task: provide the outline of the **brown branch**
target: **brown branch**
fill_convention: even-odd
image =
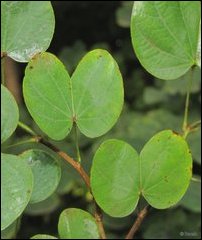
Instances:
[[[95,201],[94,199],[95,207],[95,215],[94,213],[96,221],[98,225],[100,236],[101,239],[107,239],[106,236],[102,220],[102,213],[100,208]]]
[[[7,56],[7,53],[5,52],[1,52],[1,58],[3,58]]]
[[[138,230],[139,229],[141,224],[146,216],[148,212],[148,206],[147,206],[143,208],[139,213],[136,220],[130,230],[126,236],[125,240],[126,239],[133,239],[133,238],[135,234]]]
[[[90,181],[89,177],[79,162],[77,162],[67,155],[65,152],[60,151],[58,152],[57,152],[60,156],[70,164],[73,166],[83,179],[86,185],[89,189],[90,191]]]
[[[40,136],[36,136],[35,138],[37,142],[39,142],[45,145],[51,149],[55,152],[72,166],[80,175],[84,181],[86,185],[93,196],[90,186],[90,179],[89,177],[79,162],[77,162],[66,153],[60,150],[54,145],[47,141],[41,137]],[[106,239],[106,236],[102,220],[102,214],[101,210],[94,199],[93,197],[93,199],[95,206],[95,214],[94,214],[96,222],[97,222],[101,239]]]
[[[90,181],[89,177],[79,162],[77,162],[66,153],[62,151],[52,144],[41,137],[39,136],[37,136],[36,139],[36,141],[41,143],[45,145],[51,149],[55,152],[66,161],[78,172],[84,181],[86,185],[89,189],[90,191]]]
[[[57,148],[56,146],[46,140],[42,137],[41,136],[37,136],[35,132],[28,126],[25,124],[21,122],[19,122],[18,125],[20,127],[25,131],[35,137],[31,138],[36,142],[42,143],[44,145],[50,148],[71,165],[79,174],[81,176],[92,195],[93,196],[90,186],[90,179],[88,175],[83,168],[80,163],[76,161],[72,158],[66,153]],[[106,239],[106,237],[102,221],[102,215],[101,210],[94,199],[93,197],[93,199],[95,206],[95,219],[98,225],[100,235],[101,239]]]

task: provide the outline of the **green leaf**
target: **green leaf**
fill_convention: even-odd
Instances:
[[[59,218],[58,229],[59,234],[61,239],[100,239],[99,234],[98,227],[94,219],[91,214],[80,209],[70,208],[65,210],[61,213],[61,214]]]
[[[50,235],[42,234],[38,234],[34,236],[29,239],[58,239],[55,237]]]
[[[198,64],[198,56],[199,49],[198,44],[200,24],[200,1],[135,1],[131,19],[131,33],[133,46],[139,60],[146,70],[155,76],[162,79],[168,80],[175,79],[181,76],[193,66]]]
[[[181,136],[175,133],[170,130],[165,130],[158,133],[151,138],[146,144],[142,150],[140,154],[140,163],[141,167],[140,178],[140,189],[143,195],[147,201],[150,205],[156,208],[161,209],[167,208],[175,204],[182,198],[186,191],[189,185],[190,180],[192,175],[192,160],[191,156],[190,151],[186,142]]]
[[[201,22],[200,20],[199,32],[199,36],[197,50],[197,64],[201,69]]]
[[[139,195],[142,194],[146,201],[155,208],[160,209],[167,208],[177,203],[184,195],[189,185],[192,174],[192,158],[187,144],[183,137],[170,130],[164,130],[153,136],[146,144],[142,150],[139,157],[133,148],[132,148],[127,144],[118,140],[111,140],[105,141],[97,151],[94,157],[91,172],[91,189],[97,203],[108,215],[115,217],[119,217],[126,216],[132,212],[135,208],[139,199]]]
[[[2,85],[1,86],[1,143],[8,139],[15,130],[17,126],[19,118],[19,113],[17,104],[13,96],[7,88]]]
[[[60,140],[64,138],[70,131],[73,123],[72,118],[71,90],[71,85],[70,78],[67,72],[61,62],[53,55],[49,53],[44,53],[39,55],[34,59],[31,60],[27,66],[25,72],[25,77],[23,81],[23,92],[26,105],[31,114],[35,121],[44,132],[51,138],[56,140]]]
[[[97,137],[107,132],[116,122],[122,109],[123,101],[123,87],[122,78],[117,65],[115,61],[107,51],[101,50],[95,50],[90,52],[82,59],[73,75],[71,79],[61,62],[53,55],[49,53],[44,53],[31,60],[26,69],[23,87],[23,91],[26,104],[32,116],[41,129],[51,138],[55,140],[62,140],[70,131],[74,121],[76,123],[83,134],[89,137]]]
[[[42,1],[38,2],[34,1],[1,1],[1,35],[2,37],[1,52],[6,52],[8,56],[19,62],[27,62],[36,54],[40,52],[46,51],[50,44],[54,32],[55,22],[53,10],[50,1]]]
[[[201,184],[198,182],[191,181],[190,185],[186,193],[183,197],[181,201],[180,200],[180,204],[189,210],[193,211],[194,212],[201,212]]]
[[[74,114],[76,118],[76,122],[81,132],[85,135],[89,137],[97,137],[107,132],[114,125],[118,118],[122,109],[123,103],[123,88],[122,77],[117,64],[110,54],[106,51],[97,49],[86,54],[77,67],[72,77],[72,84],[74,107]]]
[[[97,203],[105,212],[111,216],[116,217],[122,217],[126,216],[132,212],[135,208],[137,204],[139,197],[139,158],[137,152],[128,144],[122,141],[118,140],[108,140],[101,144],[93,159],[93,164],[91,170],[91,186],[93,194]]]
[[[51,154],[41,150],[35,149],[30,149],[32,150],[25,151],[21,156],[21,158],[25,160],[28,164],[31,167],[34,178],[34,185],[32,195],[30,201],[30,203],[36,203],[44,200],[50,196],[56,189],[59,183],[61,175],[61,170],[60,166],[58,162]]]
[[[13,155],[1,153],[1,165],[2,169],[1,172],[2,176],[1,179],[2,183],[1,184],[2,188],[1,191],[2,197],[1,202],[2,200],[1,211],[2,211],[1,216],[1,230],[3,230],[15,221],[21,214],[23,212],[29,201],[32,193],[33,185],[33,178],[31,170],[29,166],[19,157]]]

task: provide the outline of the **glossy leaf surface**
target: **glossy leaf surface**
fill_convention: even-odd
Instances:
[[[15,130],[17,126],[19,118],[19,113],[17,104],[13,96],[7,88],[2,85],[1,86],[1,143],[8,139]]]
[[[50,1],[42,1],[38,2],[34,1],[1,1],[1,35],[2,37],[1,52],[6,52],[8,56],[19,62],[27,62],[36,54],[40,52],[46,51],[51,41],[53,35],[55,23],[54,15],[52,7]]]
[[[61,175],[61,169],[58,162],[57,161],[53,156],[46,152],[41,150],[34,149],[32,150],[28,150],[24,152],[21,156],[28,164],[31,167],[34,178],[34,185],[32,195],[30,201],[30,203],[36,203],[44,200],[48,198],[56,189],[59,183]]]
[[[30,167],[19,157],[13,155],[1,153],[1,169],[2,167],[1,174],[2,174],[1,178],[2,190],[1,188],[2,193],[1,204],[1,230],[3,230],[15,221],[21,214],[24,210],[28,203],[30,199],[33,187],[33,176]]]

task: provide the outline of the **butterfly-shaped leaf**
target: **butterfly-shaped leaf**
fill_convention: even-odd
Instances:
[[[121,75],[117,64],[110,54],[106,51],[97,49],[86,54],[77,67],[71,78],[62,63],[53,55],[49,53],[40,54],[30,61],[26,69],[23,87],[24,98],[29,111],[36,122],[43,131],[50,137],[56,140],[60,140],[66,137],[72,127],[73,123],[76,123],[81,132],[85,135],[92,138],[102,135],[108,131],[116,122],[122,109],[123,101],[123,84]]]
[[[148,203],[155,208],[160,209],[167,208],[177,203],[183,196],[188,188],[192,173],[192,158],[187,144],[183,137],[169,130],[165,130],[154,135],[146,144],[143,148],[139,156],[133,148],[124,142],[117,140],[108,140],[103,143],[97,151],[93,159],[93,163],[91,171],[91,188],[96,201],[103,210],[108,214],[114,217],[122,217],[131,213],[135,208],[141,195],[145,198]]]

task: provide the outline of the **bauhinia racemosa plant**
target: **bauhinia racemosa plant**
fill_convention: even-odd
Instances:
[[[50,44],[54,32],[55,22],[53,10],[50,1],[1,1],[1,12],[1,53],[2,63],[7,56],[19,62],[28,62],[23,81],[23,95],[26,106],[33,119],[42,131],[41,135],[19,120],[19,112],[17,104],[11,93],[7,88],[4,76],[4,64],[2,64],[1,106],[1,143],[5,142],[13,133],[17,127],[21,128],[31,135],[33,142],[39,142],[50,149],[46,151],[35,148],[27,150],[18,155],[7,153],[1,153],[2,181],[1,230],[5,231],[14,224],[23,213],[29,203],[38,203],[46,199],[54,193],[60,181],[61,169],[58,158],[62,158],[79,173],[93,197],[95,205],[94,216],[83,210],[75,208],[65,209],[61,214],[58,221],[58,237],[64,239],[90,239],[107,238],[102,221],[102,211],[113,217],[122,218],[134,212],[141,197],[145,199],[148,205],[140,211],[134,224],[125,238],[131,240],[147,213],[149,206],[158,209],[165,209],[177,204],[186,192],[192,178],[192,155],[186,140],[186,136],[197,129],[199,122],[191,124],[188,121],[189,95],[192,77],[190,79],[186,98],[182,132],[177,133],[170,129],[166,129],[154,135],[145,145],[139,154],[130,144],[118,139],[108,139],[101,144],[93,157],[90,176],[86,172],[82,166],[82,161],[79,150],[78,131],[89,138],[95,138],[101,136],[110,130],[116,123],[121,113],[124,101],[124,93],[122,76],[115,60],[107,50],[97,49],[89,52],[82,58],[71,77],[61,61],[54,55],[46,51]],[[135,1],[131,18],[131,36],[133,48],[140,62],[149,73],[163,80],[173,80],[183,75],[189,70],[201,66],[200,19],[200,1]],[[73,158],[52,144],[50,140],[61,141],[68,136],[71,131],[75,131],[75,144],[78,158]],[[32,239],[54,239],[55,237],[38,234]]]

